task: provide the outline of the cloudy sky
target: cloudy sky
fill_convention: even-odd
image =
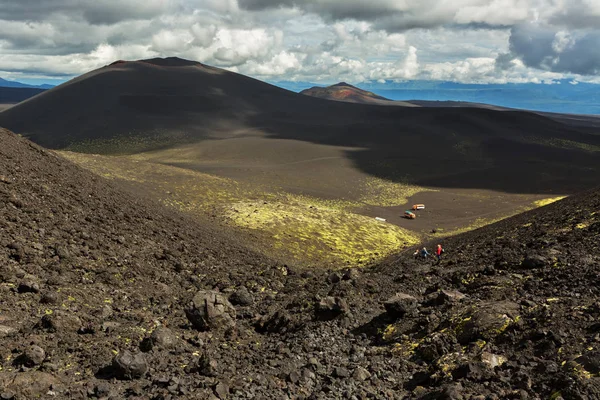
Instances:
[[[482,83],[539,82],[567,79],[600,83],[600,0],[0,0],[0,77],[17,80],[40,79],[67,79],[117,60],[172,56],[196,60],[269,81],[296,81],[329,83],[343,80],[355,83],[370,81],[441,80]]]

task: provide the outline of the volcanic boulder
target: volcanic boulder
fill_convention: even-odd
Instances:
[[[337,297],[326,297],[318,302],[315,309],[316,313],[316,318],[322,320],[329,320],[335,318],[340,315],[344,314],[348,312],[348,306],[345,300],[341,298]]]
[[[477,340],[482,339],[488,341],[503,333],[509,326],[518,321],[520,308],[518,304],[507,301],[501,302],[483,303],[467,311],[463,316],[457,328],[457,338],[459,342],[464,345]]]
[[[140,378],[145,375],[148,370],[148,365],[144,356],[142,353],[133,354],[128,351],[122,351],[113,358],[112,366],[115,376],[120,379],[132,380]]]
[[[387,312],[391,317],[396,318],[403,318],[406,314],[410,314],[417,309],[417,302],[416,298],[408,294],[402,293],[398,293],[392,297],[385,302],[384,306]]]
[[[144,351],[149,351],[156,348],[163,349],[170,349],[174,347],[177,341],[177,337],[175,335],[170,329],[163,326],[160,326],[154,330],[149,338],[147,338],[141,343],[140,348]]]
[[[229,300],[233,305],[246,306],[252,305],[255,302],[251,294],[246,287],[242,287],[237,290],[230,296]]]
[[[23,353],[17,360],[20,364],[30,368],[42,364],[46,356],[44,349],[36,345],[32,345],[26,349]]]
[[[236,311],[232,304],[224,297],[220,293],[213,291],[199,291],[194,297],[188,306],[184,311],[188,319],[193,326],[200,331],[213,330],[227,330],[235,326]]]

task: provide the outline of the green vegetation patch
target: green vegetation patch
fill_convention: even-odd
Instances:
[[[534,202],[534,206],[536,207],[540,207],[548,205],[560,200],[564,199],[567,196],[557,196],[559,197],[555,197],[538,200]]]
[[[419,243],[419,237],[408,231],[396,226],[378,221],[372,218],[339,210],[340,209],[312,205],[303,201],[297,202],[290,201],[285,203],[256,201],[235,203],[224,210],[228,218],[237,226],[269,233],[274,240],[275,248],[283,249],[298,260],[321,260],[326,263],[335,264],[339,263],[364,265],[375,261],[409,246]]]
[[[361,189],[362,194],[359,201],[365,204],[373,206],[388,207],[403,205],[407,203],[409,198],[418,193],[433,190],[409,184],[394,182],[384,179],[372,177],[364,180]]]

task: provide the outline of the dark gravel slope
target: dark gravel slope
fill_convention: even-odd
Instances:
[[[440,264],[414,259],[409,251],[371,269],[342,271],[293,270],[257,256],[229,238],[137,197],[6,131],[1,131],[0,166],[0,386],[2,398],[198,399],[202,398],[295,399],[418,399],[599,399],[600,284],[600,191],[592,191],[443,242],[446,251]]]

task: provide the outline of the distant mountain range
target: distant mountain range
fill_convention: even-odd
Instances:
[[[30,85],[15,81],[11,81],[0,78],[0,87],[17,88],[41,89],[50,89],[54,87],[55,86],[47,84],[39,85]]]
[[[451,82],[429,81],[387,82],[381,83],[375,82],[359,84],[360,89],[391,100],[400,100],[422,105],[422,101],[435,102],[455,102],[480,103],[509,108],[559,113],[582,114],[593,114],[600,115],[600,85],[563,80],[552,84],[536,84],[532,83],[512,84],[467,84]],[[272,83],[284,88],[298,92],[317,86],[323,86],[308,82],[292,82],[282,81]]]
[[[373,93],[351,85],[345,82],[341,82],[334,85],[326,87],[320,87],[316,86],[302,91],[299,93],[306,95],[323,99],[348,102],[366,104],[389,105],[397,105],[413,107],[412,103],[391,100]]]

